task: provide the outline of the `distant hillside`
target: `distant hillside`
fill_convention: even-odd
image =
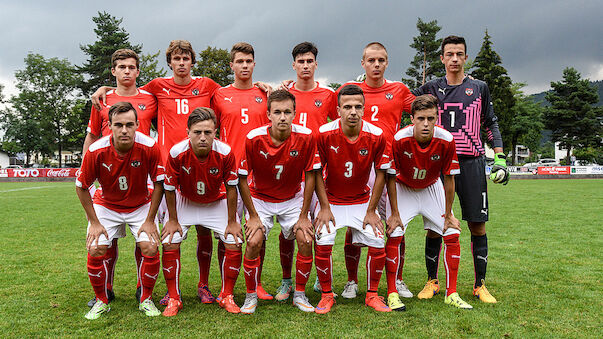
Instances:
[[[603,80],[598,80],[600,81],[591,81],[590,83],[595,86],[596,86],[598,90],[599,100],[596,106],[603,106]],[[547,92],[542,92],[540,93],[534,94],[530,96],[534,101],[539,102],[544,106],[549,106],[549,102],[545,99],[545,96]]]

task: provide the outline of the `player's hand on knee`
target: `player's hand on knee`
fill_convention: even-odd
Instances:
[[[443,232],[445,233],[447,229],[451,228],[461,231],[460,221],[455,217],[451,214],[452,215],[445,216],[444,227]]]
[[[314,238],[314,228],[311,222],[311,221],[306,217],[301,216],[297,222],[294,227],[295,234],[297,234],[297,231],[301,231],[302,233],[306,243],[311,243],[313,238]]]
[[[167,238],[168,236],[169,238],[167,243],[171,245],[173,237],[176,233],[179,233],[182,238],[183,234],[183,231],[181,226],[177,221],[170,218],[164,226],[161,232],[161,242]]]
[[[403,229],[404,228],[403,224],[399,215],[392,215],[386,220],[387,234],[388,238],[394,230],[399,227]]]
[[[225,230],[225,238],[227,238],[229,234],[233,236],[235,240],[235,243],[237,247],[241,247],[241,246],[243,242],[243,234],[242,229],[240,223],[239,223],[235,221],[230,221],[232,222],[229,222]]]
[[[154,221],[150,220],[145,220],[141,226],[137,234],[138,238],[140,236],[142,232],[145,232],[149,238],[151,242],[157,244],[157,245],[161,244],[160,237],[159,233],[157,231],[157,227]]]
[[[253,216],[255,217],[249,217],[245,224],[245,235],[246,239],[250,239],[259,231],[264,233],[265,235],[265,229],[258,216]]]
[[[366,229],[366,225],[369,224],[373,229],[375,235],[382,238],[385,232],[380,218],[375,211],[367,211],[367,212],[363,221],[363,229]]]
[[[98,242],[100,238],[101,235],[105,235],[105,236],[108,240],[108,235],[103,225],[97,222],[91,222],[88,231],[86,246],[87,250],[89,251],[94,247],[95,249],[98,248]]]
[[[321,208],[321,209],[317,215],[315,220],[314,222],[315,232],[319,234],[321,232],[322,228],[322,227],[326,227],[327,231],[327,233],[331,233],[331,231],[329,225],[330,221],[333,225],[337,225],[336,224],[334,216],[331,211],[330,208]]]

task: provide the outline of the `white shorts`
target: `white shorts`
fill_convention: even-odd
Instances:
[[[251,197],[255,208],[263,225],[266,229],[265,237],[267,239],[270,232],[274,225],[274,217],[276,217],[276,221],[281,225],[281,230],[285,238],[289,240],[296,239],[293,230],[294,225],[298,222],[303,202],[303,195],[300,190],[291,200],[275,203]]]
[[[378,203],[378,214],[380,215],[381,219],[385,221],[386,219],[386,212],[387,190],[387,185],[384,185],[383,191]],[[374,167],[371,167],[371,171],[369,177],[368,183],[367,183],[371,189],[371,193],[372,192],[376,178],[376,174],[375,169]]]
[[[100,236],[98,243],[100,245],[110,245],[113,239],[125,237],[126,235],[125,226],[128,225],[132,234],[137,242],[149,242],[150,240],[149,236],[144,231],[138,237],[138,231],[146,219],[150,207],[150,203],[148,203],[131,212],[117,212],[98,204],[93,204],[94,209],[100,222],[104,227],[109,237],[108,238],[103,235]],[[88,223],[87,233],[90,226],[90,223]],[[157,230],[159,233],[159,229],[157,226]]]
[[[460,234],[460,231],[450,228],[444,233],[445,197],[445,193],[441,179],[438,179],[434,184],[422,189],[414,189],[398,182],[396,182],[398,208],[400,213],[400,217],[405,229],[398,227],[392,233],[391,237],[398,237],[404,235],[407,225],[419,214],[423,216],[424,226],[424,230],[430,230],[444,236],[452,234]],[[391,207],[388,198],[387,205],[387,215],[391,215]]]
[[[186,198],[176,191],[176,205],[178,217],[178,221],[182,228],[182,235],[175,233],[172,239],[172,243],[181,243],[187,236],[190,227],[198,225],[214,231],[224,243],[231,244],[236,244],[234,237],[230,235],[226,238],[224,233],[228,224],[228,215],[227,200],[223,199],[210,203],[205,204],[197,203]],[[169,220],[169,214],[166,212],[165,221]],[[169,237],[163,240],[163,244],[168,243]],[[244,241],[240,238],[239,243]]]
[[[334,245],[337,230],[344,227],[350,227],[352,230],[352,243],[357,245],[381,248],[385,247],[384,234],[375,234],[372,227],[368,225],[363,230],[363,222],[368,207],[368,203],[349,205],[338,205],[330,204],[330,208],[336,222],[335,228],[331,223],[329,233],[324,225],[320,232],[316,234],[316,243],[319,245]],[[317,213],[320,211],[320,206],[318,206]]]

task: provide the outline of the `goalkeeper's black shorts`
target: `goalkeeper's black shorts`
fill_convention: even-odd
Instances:
[[[455,187],[461,207],[462,213],[462,219],[471,222],[484,222],[488,221],[488,205],[487,188],[485,168],[486,165],[484,156],[474,157],[465,157],[459,156],[460,174],[455,176]]]

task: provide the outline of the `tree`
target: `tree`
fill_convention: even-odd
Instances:
[[[570,159],[572,148],[586,148],[601,149],[602,145],[603,115],[603,108],[594,106],[599,100],[596,88],[590,85],[588,79],[583,79],[576,69],[569,67],[563,70],[563,79],[558,82],[551,82],[552,91],[548,92],[545,97],[552,105],[545,110],[545,124],[552,132],[551,139],[556,142],[560,142],[561,146],[567,150],[567,159]]]
[[[206,49],[200,52],[196,64],[191,71],[193,75],[209,77],[221,86],[225,86],[234,82],[234,75],[230,67],[230,53],[225,49],[208,46]]]
[[[158,68],[158,58],[160,51],[156,52],[158,53],[152,54],[142,54],[140,57],[140,74],[137,79],[137,82],[139,86],[145,85],[152,80],[159,77],[165,77],[167,73],[165,69],[161,68]]]
[[[521,89],[526,86],[524,83],[513,83],[512,90],[515,100],[515,105],[511,108],[513,117],[510,129],[510,149],[515,153],[517,144],[522,144],[531,150],[535,150],[539,147],[541,136],[541,132],[544,126],[542,120],[542,109],[540,105],[532,100],[530,97],[525,95]],[[511,164],[515,166],[515,155],[511,160]]]
[[[143,45],[132,45],[129,41],[129,34],[121,26],[123,19],[119,19],[105,12],[98,12],[98,16],[91,18],[98,25],[94,30],[97,36],[97,40],[92,44],[84,45],[80,45],[80,49],[88,56],[87,62],[77,68],[80,73],[86,75],[86,80],[82,82],[81,88],[84,95],[89,95],[99,87],[104,85],[115,86],[115,80],[111,73],[111,57],[113,52],[118,49],[127,48],[131,49],[140,54]]]
[[[335,91],[341,87],[342,85],[341,83],[333,82],[332,82],[327,85],[327,86],[334,90]]]
[[[437,25],[437,19],[426,23],[420,18],[418,18],[417,25],[419,35],[413,38],[413,43],[409,46],[417,51],[411,63],[411,67],[407,68],[406,75],[412,77],[401,79],[412,89],[417,88],[426,82],[435,78],[445,75],[445,68],[440,59],[440,47],[442,39],[436,39],[436,35],[442,27]]]
[[[20,93],[9,100],[13,107],[4,115],[3,122],[6,132],[7,141],[15,143],[21,150],[27,154],[28,160],[31,153],[37,151],[48,155],[54,150],[58,150],[59,156],[59,167],[62,163],[62,150],[66,145],[75,144],[80,145],[83,140],[83,129],[80,121],[81,109],[85,106],[78,85],[82,82],[82,77],[66,59],[51,58],[46,60],[42,55],[29,53],[25,59],[25,69],[16,71],[16,86]]]
[[[501,65],[502,61],[500,55],[493,50],[490,36],[486,30],[482,46],[473,63],[474,71],[470,74],[475,78],[486,82],[489,88],[495,113],[498,118],[499,128],[502,136],[503,144],[509,147],[512,143],[511,137],[512,133],[511,128],[513,124],[513,111],[512,109],[515,104],[515,100],[511,88],[512,83],[511,79],[507,74],[507,70]]]

